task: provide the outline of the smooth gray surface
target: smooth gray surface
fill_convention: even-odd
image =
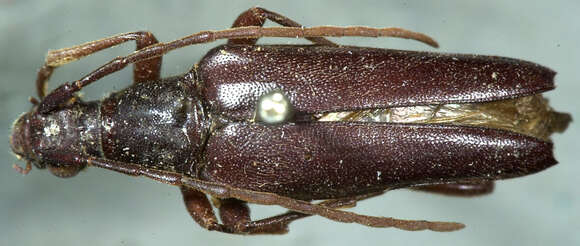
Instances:
[[[142,178],[133,178],[93,168],[71,179],[59,179],[44,171],[34,170],[25,178],[11,170],[11,164],[16,161],[8,146],[8,136],[12,122],[21,113],[30,109],[27,96],[34,95],[35,72],[42,62],[47,50],[65,47],[123,32],[149,29],[162,41],[168,41],[196,32],[209,29],[215,30],[228,27],[239,13],[256,4],[252,1],[158,1],[140,5],[141,1],[50,1],[0,0],[0,105],[1,124],[0,149],[2,164],[0,170],[0,245],[175,245],[353,245],[543,245],[580,245],[580,192],[577,187],[580,170],[577,160],[578,148],[575,141],[579,135],[577,124],[573,123],[565,134],[554,136],[555,152],[560,164],[544,172],[524,178],[499,182],[493,195],[474,199],[452,198],[407,191],[397,191],[361,204],[355,211],[375,215],[391,216],[400,218],[459,221],[468,224],[466,229],[454,233],[415,232],[369,228],[357,225],[336,223],[320,218],[309,218],[292,224],[290,234],[283,236],[264,236],[242,237],[205,231],[196,225],[186,213],[177,189]],[[425,33],[437,39],[441,45],[439,51],[498,55],[525,59],[545,65],[557,71],[557,90],[547,94],[554,108],[580,117],[578,104],[579,80],[580,3],[576,1],[500,1],[457,1],[263,1],[258,5],[286,15],[305,25],[342,25],[397,26]],[[50,84],[52,88],[63,82],[77,79],[115,56],[128,54],[135,47],[132,43],[99,54],[57,70]],[[164,60],[163,75],[173,75],[185,72],[215,43],[188,48],[170,53]],[[335,40],[344,44],[418,50],[434,50],[419,43],[407,40],[346,38]],[[126,69],[85,90],[85,98],[100,98],[106,92],[123,88],[131,79],[130,69]],[[254,216],[263,217],[285,210],[274,207],[254,206]],[[296,40],[267,39],[261,42],[296,43]]]

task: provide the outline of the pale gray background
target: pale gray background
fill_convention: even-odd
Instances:
[[[573,0],[541,1],[520,0],[516,1],[286,1],[160,1],[156,2],[107,0],[95,1],[50,1],[0,0],[0,111],[1,119],[0,154],[0,245],[167,245],[353,245],[580,245],[580,205],[578,149],[575,145],[579,134],[577,124],[573,123],[566,133],[554,137],[556,156],[560,164],[544,172],[524,178],[500,182],[494,195],[472,199],[453,198],[406,191],[397,191],[361,204],[357,212],[402,218],[459,221],[467,224],[467,228],[455,233],[408,232],[391,229],[375,229],[356,225],[335,223],[321,218],[309,218],[292,224],[290,234],[283,236],[259,236],[243,237],[205,231],[195,224],[186,212],[177,189],[142,178],[133,178],[98,169],[91,169],[71,179],[59,179],[44,171],[34,170],[25,178],[12,170],[11,166],[16,160],[9,150],[8,136],[12,122],[20,113],[29,110],[28,96],[35,95],[33,82],[47,50],[65,47],[119,33],[140,30],[150,30],[163,42],[203,30],[227,28],[242,10],[258,5],[286,15],[305,25],[348,25],[397,26],[429,34],[441,43],[439,51],[499,55],[530,60],[547,66],[557,71],[557,90],[547,94],[555,108],[572,114],[580,121],[578,103],[580,64],[580,2]],[[65,81],[75,80],[113,57],[130,53],[135,46],[131,43],[57,70],[51,83],[52,87]],[[163,75],[173,75],[185,72],[209,49],[218,43],[188,48],[170,53],[164,60]],[[335,40],[344,44],[418,50],[434,50],[422,44],[408,40],[344,38]],[[124,88],[131,79],[130,70],[126,69],[85,90],[86,98],[100,98],[108,91]],[[274,207],[254,206],[254,216],[261,217],[285,210]],[[293,40],[269,40],[261,42],[297,42]]]

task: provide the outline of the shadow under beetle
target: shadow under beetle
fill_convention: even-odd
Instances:
[[[563,131],[571,120],[569,115],[553,111],[540,93],[554,88],[552,70],[533,63],[509,58],[473,55],[449,54],[340,46],[324,38],[331,36],[391,36],[413,39],[436,47],[437,43],[425,35],[397,28],[335,27],[328,26],[307,28],[279,14],[260,8],[253,8],[239,15],[231,29],[201,32],[169,43],[159,43],[150,32],[127,33],[65,49],[50,51],[37,79],[38,100],[31,98],[34,107],[15,122],[10,140],[13,152],[28,162],[26,168],[14,167],[23,173],[30,171],[32,162],[39,169],[47,168],[57,177],[72,177],[89,165],[135,176],[144,176],[181,188],[186,207],[195,221],[207,229],[240,234],[285,234],[289,222],[312,215],[319,215],[332,220],[376,227],[394,227],[405,230],[453,231],[463,228],[463,223],[416,221],[360,215],[338,209],[355,206],[357,201],[376,196],[393,189],[412,188],[450,195],[469,196],[490,193],[493,188],[493,180],[523,176],[543,170],[555,164],[549,135],[556,131]],[[137,51],[125,57],[116,58],[79,80],[63,84],[45,96],[47,81],[55,68],[98,51],[131,40],[137,41]],[[161,56],[171,50],[198,43],[210,42],[219,39],[228,39],[228,44],[215,47],[191,70],[182,76],[160,79]],[[134,84],[99,101],[84,102],[75,94],[85,86],[123,68],[134,62]],[[286,207],[290,212],[252,222],[246,202]],[[256,45],[257,38],[266,37],[305,37],[315,45]],[[261,28],[267,18],[286,27]],[[206,195],[213,197],[220,216],[219,222]]]

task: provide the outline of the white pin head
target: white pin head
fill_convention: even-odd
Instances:
[[[293,113],[293,109],[289,99],[281,90],[274,90],[262,96],[258,101],[256,109],[256,116],[259,121],[269,124],[276,124],[283,123],[287,121],[292,117]]]

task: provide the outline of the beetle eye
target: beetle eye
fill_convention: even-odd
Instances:
[[[289,99],[281,90],[274,90],[264,95],[259,99],[257,104],[256,111],[257,120],[269,124],[277,124],[282,123],[288,121],[292,117],[293,113],[293,109]]]

